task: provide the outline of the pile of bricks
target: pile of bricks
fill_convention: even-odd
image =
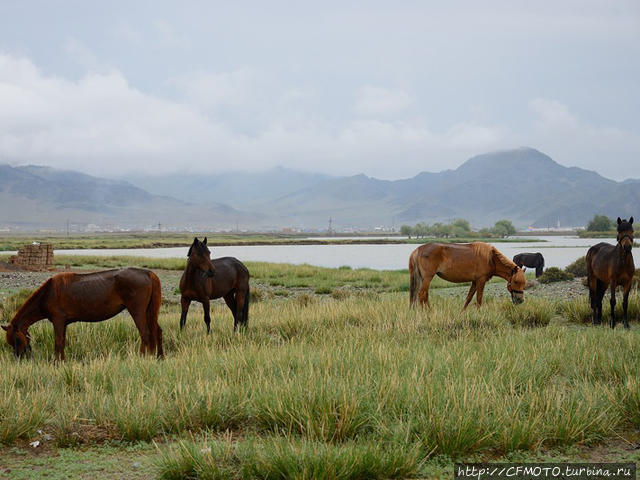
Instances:
[[[32,244],[25,245],[18,250],[18,254],[10,257],[9,262],[14,265],[27,270],[46,270],[52,267],[54,257],[52,244],[40,243],[34,243]]]

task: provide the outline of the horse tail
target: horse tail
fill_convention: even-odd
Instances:
[[[150,278],[152,287],[150,300],[147,306],[147,320],[157,351],[157,355],[159,358],[163,357],[162,331],[158,323],[158,318],[162,300],[162,296],[161,283],[156,273],[150,272]]]
[[[410,305],[413,305],[416,301],[418,292],[420,288],[422,282],[422,278],[420,272],[419,266],[414,252],[410,256],[409,262],[410,284]]]

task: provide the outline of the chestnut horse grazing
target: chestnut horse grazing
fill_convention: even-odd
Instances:
[[[236,331],[239,325],[246,328],[248,324],[248,315],[250,294],[249,285],[250,274],[247,268],[240,261],[233,257],[227,257],[211,260],[206,236],[202,242],[195,238],[188,252],[187,264],[180,281],[181,303],[182,310],[180,322],[180,330],[185,326],[188,312],[191,301],[196,301],[202,303],[204,311],[204,319],[207,329],[207,334],[210,333],[210,300],[223,297],[234,318],[234,331]]]
[[[599,243],[589,248],[586,256],[587,274],[591,307],[593,311],[593,324],[600,324],[602,319],[602,301],[607,288],[610,287],[610,304],[611,310],[610,327],[614,328],[616,323],[615,314],[615,307],[616,303],[615,292],[617,286],[623,286],[623,323],[625,328],[629,328],[627,315],[628,303],[628,298],[635,269],[632,253],[633,239],[633,216],[628,221],[617,218],[617,242],[616,246],[603,242]]]
[[[31,349],[28,328],[37,321],[47,318],[53,323],[55,338],[55,353],[57,359],[64,360],[64,350],[67,325],[74,322],[97,322],[109,319],[126,308],[133,318],[141,338],[141,353],[153,353],[155,349],[159,358],[163,357],[162,331],[158,323],[158,314],[161,302],[161,285],[157,276],[149,270],[137,268],[127,268],[86,274],[68,273],[61,273],[50,278],[29,297],[16,313],[8,326],[3,326],[8,344],[13,347],[14,353],[18,358]]]
[[[414,304],[417,298],[422,306],[429,307],[429,289],[432,279],[436,275],[448,281],[456,283],[472,282],[463,308],[467,307],[473,296],[477,292],[476,300],[478,308],[482,303],[483,291],[486,282],[495,275],[499,276],[507,280],[507,289],[511,294],[513,303],[522,303],[524,299],[524,289],[526,281],[523,270],[492,246],[482,242],[475,242],[464,244],[453,244],[429,243],[418,247],[411,253],[409,261],[410,283],[410,305]]]

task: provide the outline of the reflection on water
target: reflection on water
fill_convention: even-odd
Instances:
[[[307,264],[328,267],[336,267],[347,265],[353,268],[392,269],[407,269],[409,254],[418,246],[410,244],[389,244],[387,245],[298,245],[248,246],[211,246],[212,257],[234,256],[243,261],[261,261],[278,263]],[[575,237],[551,236],[534,237],[546,242],[533,242],[533,237],[523,237],[523,243],[497,243],[493,244],[510,259],[517,253],[528,252],[540,252],[545,258],[545,267],[565,267],[576,259],[584,255],[590,246],[603,241],[614,244],[616,239],[583,239]],[[140,249],[97,249],[75,250],[56,250],[57,254],[106,256],[117,255],[142,256],[157,258],[186,258],[188,247]]]

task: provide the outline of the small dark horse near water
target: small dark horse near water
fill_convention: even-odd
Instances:
[[[248,315],[250,294],[249,287],[249,271],[240,261],[233,257],[227,257],[211,260],[206,236],[202,242],[195,238],[188,252],[188,258],[186,267],[180,281],[181,303],[182,310],[180,322],[180,329],[184,327],[191,301],[197,301],[203,304],[204,318],[208,334],[210,331],[210,299],[223,298],[234,317],[234,331],[236,331],[239,325],[246,328],[248,324]]]
[[[28,328],[37,321],[47,318],[52,322],[54,329],[56,358],[63,361],[67,325],[74,322],[97,322],[109,319],[126,308],[132,316],[141,337],[141,353],[153,353],[155,349],[159,358],[163,356],[162,331],[158,323],[158,314],[161,303],[161,285],[157,276],[149,270],[137,268],[127,268],[86,274],[68,273],[61,273],[50,278],[29,297],[16,313],[8,326],[1,326],[6,332],[6,340],[13,349],[17,358],[31,350]]]
[[[544,266],[544,258],[541,253],[523,253],[513,256],[513,262],[521,268],[524,267],[535,268],[536,270],[535,276],[537,278],[541,276],[543,272]]]
[[[593,313],[593,324],[600,324],[602,319],[602,301],[607,288],[610,287],[610,304],[611,310],[610,327],[614,328],[616,323],[615,314],[615,307],[616,303],[615,292],[617,286],[621,286],[623,290],[623,323],[625,328],[629,328],[627,315],[628,303],[628,298],[635,269],[634,263],[631,251],[633,244],[633,216],[628,221],[617,218],[617,244],[613,245],[603,242],[597,244],[589,248],[586,258],[590,302]]]

